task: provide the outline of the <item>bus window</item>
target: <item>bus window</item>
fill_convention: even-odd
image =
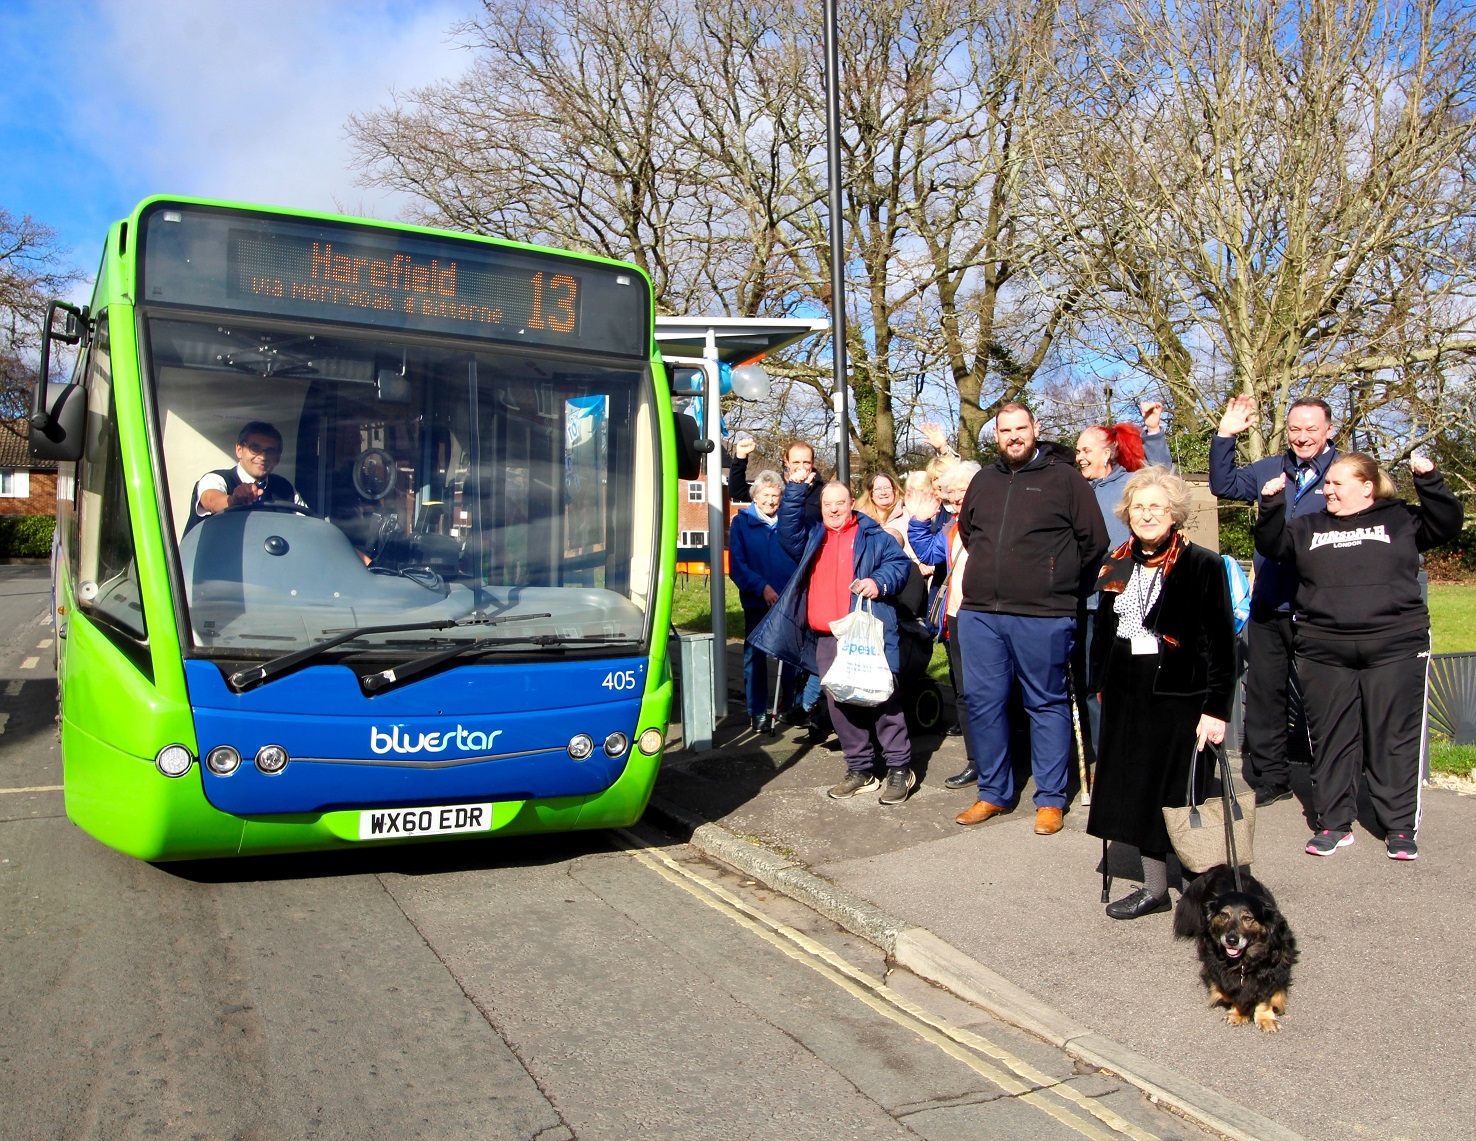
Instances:
[[[131,522],[114,408],[107,313],[99,315],[95,340],[90,351],[87,375],[88,407],[96,411],[89,417],[89,434],[83,458],[78,462],[76,476],[77,495],[75,555],[76,597],[79,605],[123,648],[137,659],[137,646],[147,640],[147,628],[138,582]]]
[[[197,647],[280,653],[346,628],[475,615],[518,620],[518,634],[644,640],[658,519],[652,490],[657,448],[645,366],[610,366],[547,351],[475,351],[335,330],[316,332],[156,318],[149,323],[148,338],[171,512]],[[234,489],[255,477],[261,498],[213,513],[198,492],[206,475]],[[237,438],[253,423],[282,437],[260,439],[276,465],[265,480],[247,469]],[[647,473],[648,491],[638,496],[636,471]]]

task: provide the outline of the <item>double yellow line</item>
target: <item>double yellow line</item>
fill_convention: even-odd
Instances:
[[[876,1012],[943,1051],[1013,1097],[1050,1116],[1085,1137],[1109,1141],[1124,1137],[1139,1141],[1160,1141],[1155,1135],[1141,1129],[1067,1083],[1037,1069],[1003,1047],[974,1032],[948,1024],[899,995],[802,932],[774,920],[721,885],[695,873],[628,830],[617,829],[633,859],[823,977]]]

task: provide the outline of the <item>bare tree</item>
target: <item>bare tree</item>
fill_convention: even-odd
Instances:
[[[1165,383],[1182,423],[1212,419],[1230,391],[1245,391],[1272,415],[1248,443],[1253,456],[1281,445],[1289,395],[1326,395],[1349,413],[1351,429],[1403,400],[1407,427],[1412,382],[1430,371],[1416,366],[1471,349],[1471,263],[1461,255],[1476,217],[1470,161],[1476,134],[1476,12],[1469,5],[1401,0],[1122,0],[1118,22],[1092,47],[1083,99],[1059,133],[1075,141],[1069,153],[1038,156],[1063,210],[1079,221],[1082,240],[1071,259],[1099,322],[1091,327],[1124,360]]]
[[[650,272],[663,310],[685,312],[709,306],[738,315],[782,315],[830,306],[823,91],[817,10],[781,0],[715,0],[692,3],[487,0],[482,15],[458,29],[474,60],[463,78],[414,91],[387,109],[353,118],[350,127],[365,178],[418,196],[420,220],[568,245],[634,261]],[[1037,73],[1028,6],[1012,2],[1002,17],[981,0],[853,0],[842,15],[844,210],[854,424],[847,426],[861,469],[896,465],[895,392],[942,370],[959,382],[970,450],[984,417],[979,399],[990,369],[1001,375],[1000,392],[1014,396],[1029,382],[1065,312],[1048,304],[1042,321],[1008,330],[1000,317],[1015,305],[1018,248],[1050,242],[1014,210],[1018,163],[1010,142],[1020,127],[1021,92]],[[783,376],[827,398],[828,360],[811,347],[776,365]]]
[[[0,422],[7,430],[28,411],[35,368],[27,358],[36,345],[47,302],[64,292],[82,276],[67,263],[67,251],[60,245],[55,231],[29,215],[18,217],[0,208]]]

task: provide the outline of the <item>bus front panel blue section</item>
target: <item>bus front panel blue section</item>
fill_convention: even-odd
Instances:
[[[353,672],[345,665],[312,666],[237,695],[228,688],[218,666],[203,660],[185,662],[206,796],[215,808],[237,815],[269,815],[484,800],[521,800],[600,793],[619,777],[633,747],[647,667],[646,658],[595,661],[463,666],[366,698]],[[243,758],[235,772],[222,777],[203,764],[211,748],[232,745]],[[282,746],[291,758],[280,773],[258,771],[253,758],[264,745]],[[588,758],[577,760],[568,752],[572,737],[587,734],[594,744]],[[629,742],[615,757],[605,752],[605,741],[619,731]]]

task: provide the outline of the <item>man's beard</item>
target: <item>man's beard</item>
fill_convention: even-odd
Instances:
[[[1034,452],[1034,442],[1011,444],[1004,445],[1003,450],[1006,461],[1010,463],[1024,463]]]

